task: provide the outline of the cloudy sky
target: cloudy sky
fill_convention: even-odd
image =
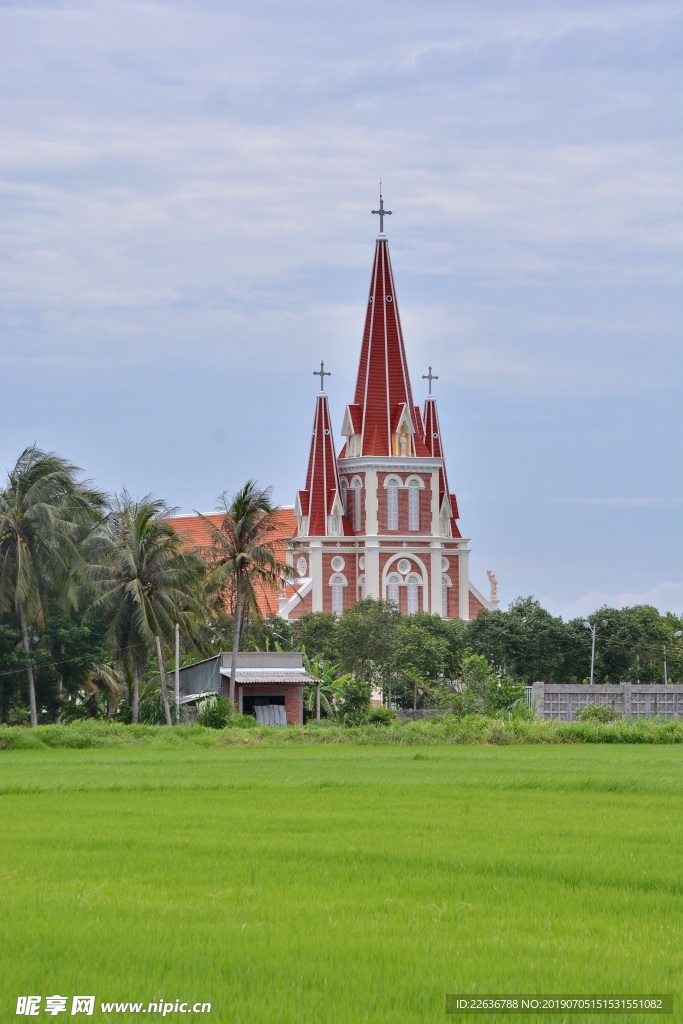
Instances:
[[[168,0],[164,2],[0,0],[1,153],[0,466],[8,468],[31,441],[68,457],[108,490],[151,491],[183,510],[212,510],[216,496],[254,476],[288,504],[303,483],[316,385],[312,372],[322,357],[333,374],[328,389],[337,429],[353,390],[377,220],[370,215],[382,176],[398,297],[416,396],[429,363],[434,366],[451,483],[459,495],[463,533],[472,539],[472,580],[484,590],[486,567],[497,571],[503,602],[532,593],[556,614],[583,614],[602,604],[650,603],[683,614],[681,446],[680,153],[681,5],[657,0],[527,0],[380,0],[372,5],[356,0]]]

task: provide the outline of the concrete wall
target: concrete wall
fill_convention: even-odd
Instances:
[[[654,686],[625,683],[614,685],[548,685],[538,682],[531,687],[531,699],[535,702],[537,717],[567,721],[576,720],[576,714],[589,704],[602,704],[622,712],[628,718],[650,717],[683,718],[683,686]]]

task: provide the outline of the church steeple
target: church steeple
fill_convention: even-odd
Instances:
[[[424,448],[420,413],[414,406],[387,239],[383,231],[383,219],[392,212],[384,210],[383,200],[380,194],[380,209],[372,212],[379,214],[381,231],[377,237],[354,402],[347,409],[342,430],[347,438],[346,456],[418,456],[427,454]]]
[[[425,446],[430,457],[441,459],[442,461],[439,471],[439,513],[443,523],[449,522],[452,536],[460,538],[461,534],[457,524],[459,516],[456,496],[449,491],[440,427],[435,397],[431,393],[431,382],[439,377],[432,375],[432,369],[430,365],[429,374],[422,379],[429,379],[430,392],[425,401],[423,417],[425,434],[424,439]]]
[[[317,396],[305,489],[298,492],[297,513],[299,520],[299,534],[317,537],[338,536],[352,533],[344,513],[327,396],[323,389],[325,376],[329,375],[322,362],[320,370],[313,373],[321,377],[321,389]]]

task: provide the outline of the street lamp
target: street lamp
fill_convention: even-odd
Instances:
[[[664,685],[668,685],[667,662],[667,650],[666,645],[663,646],[664,656]],[[683,636],[683,631],[679,630],[674,633],[674,638],[678,638]]]
[[[282,635],[278,633],[273,631],[271,634],[272,636],[285,642],[289,642],[291,647],[293,647],[294,641],[293,637],[289,639]]]
[[[593,686],[594,674],[595,646],[596,640],[596,633],[599,626],[606,627],[608,624],[607,620],[603,619],[599,624],[592,625],[587,619],[583,623],[584,627],[590,631],[592,635],[591,664],[590,677],[590,685]]]

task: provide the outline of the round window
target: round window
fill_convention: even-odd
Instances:
[[[339,572],[344,569],[345,565],[344,559],[340,556],[335,556],[332,558],[331,565],[332,569],[336,572]]]
[[[401,574],[405,574],[409,572],[411,567],[410,562],[406,559],[400,559],[397,566],[398,570]]]
[[[297,561],[296,567],[299,575],[301,577],[305,576],[307,571],[307,561],[305,557],[300,557]]]

